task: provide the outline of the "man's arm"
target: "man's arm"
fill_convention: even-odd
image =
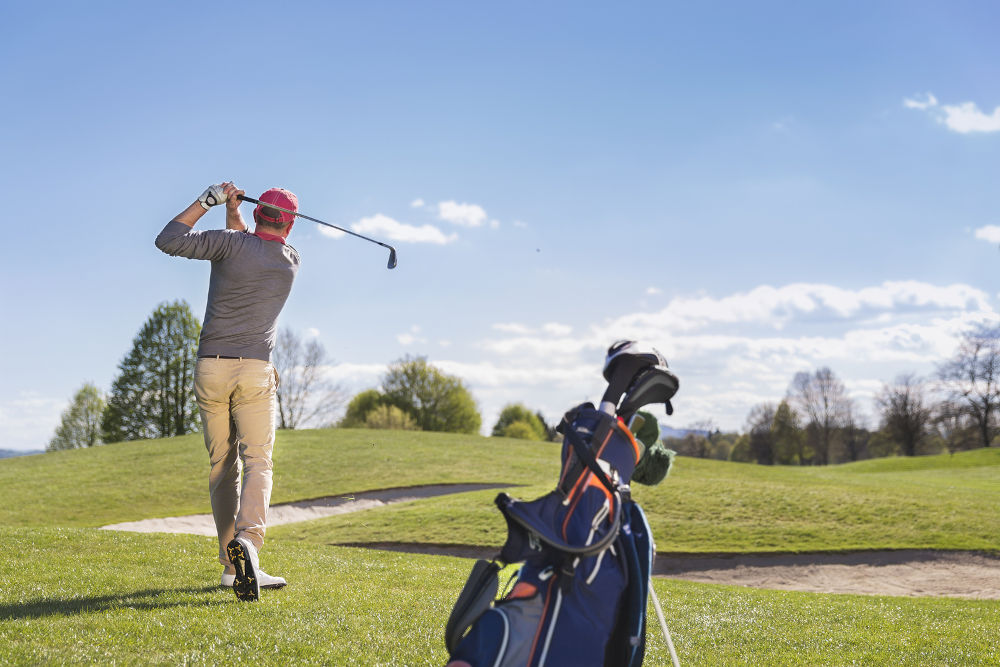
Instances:
[[[193,228],[197,221],[206,213],[206,209],[203,208],[200,202],[196,200],[182,212],[172,219]]]
[[[239,207],[241,203],[239,196],[245,194],[245,191],[236,187],[232,182],[223,184],[226,197],[226,228],[238,231],[247,231],[247,226],[242,217]]]
[[[239,202],[235,195],[242,192],[230,183],[211,186],[194,202],[169,222],[156,238],[155,244],[162,251],[171,255],[178,255],[194,259],[203,259],[212,260],[221,259],[227,255],[231,246],[232,238],[220,230],[213,232],[198,232],[191,229],[210,207],[227,202],[227,227],[229,223],[228,203],[230,192],[234,201]],[[237,209],[233,229],[245,229]],[[235,227],[237,223],[242,227]]]

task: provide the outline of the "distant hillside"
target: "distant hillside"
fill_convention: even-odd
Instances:
[[[0,449],[0,459],[4,458],[8,458],[21,456],[38,454],[43,453],[43,450],[14,450]]]
[[[660,422],[661,438],[683,438],[688,435],[693,433],[704,436],[707,436],[709,432],[704,430],[694,429],[679,429],[668,426]]]

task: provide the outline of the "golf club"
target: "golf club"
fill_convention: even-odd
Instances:
[[[351,235],[368,241],[389,249],[390,252],[387,267],[389,269],[394,269],[397,264],[397,260],[395,248],[387,244],[321,220],[278,206],[260,201],[256,199],[242,195],[237,195],[240,200],[245,201],[288,213],[338,230]]]

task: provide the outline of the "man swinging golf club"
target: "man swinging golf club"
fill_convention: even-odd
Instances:
[[[272,484],[272,451],[275,439],[274,401],[279,378],[269,359],[276,340],[276,321],[289,293],[300,262],[298,252],[285,242],[296,216],[289,212],[268,208],[267,203],[297,212],[297,197],[286,189],[274,188],[264,192],[253,214],[257,228],[250,234],[239,210],[243,191],[230,182],[208,187],[200,197],[166,225],[155,240],[157,248],[170,255],[211,261],[211,271],[206,309],[193,382],[211,466],[209,477],[210,498],[219,541],[219,559],[224,568],[220,584],[233,587],[239,600],[257,601],[260,589],[285,587],[285,579],[269,575],[260,569],[258,555],[263,543]],[[194,225],[210,207],[226,204],[226,230],[194,231]]]

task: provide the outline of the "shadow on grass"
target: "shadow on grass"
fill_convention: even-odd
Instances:
[[[157,599],[164,596],[174,594],[187,594],[224,593],[225,589],[218,586],[205,586],[196,588],[167,589],[152,589],[117,595],[71,598],[67,599],[45,598],[19,603],[0,604],[0,620],[30,619],[56,615],[67,615],[98,612],[120,609],[151,610],[187,606],[210,606],[228,604],[235,600],[231,592],[223,599]]]

